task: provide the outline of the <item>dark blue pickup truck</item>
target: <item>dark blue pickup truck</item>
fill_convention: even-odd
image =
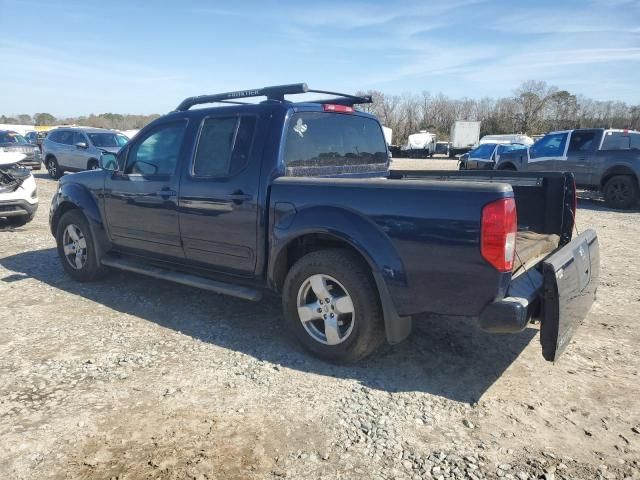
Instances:
[[[491,333],[521,332],[533,318],[540,320],[543,358],[557,360],[594,301],[599,271],[599,251],[596,233],[590,229],[572,239],[576,209],[574,176],[565,173],[471,172],[388,172],[389,154],[378,119],[353,107],[372,99],[309,89],[306,83],[188,98],[174,111],[149,124],[116,155],[104,154],[101,169],[63,176],[52,202],[49,220],[64,270],[77,281],[95,279],[112,267],[255,301],[266,291],[281,293],[287,326],[307,349],[324,359],[350,362],[368,355],[385,340],[396,344],[411,332],[412,317],[424,313],[464,316]],[[335,98],[293,102],[285,97],[310,92]],[[262,103],[245,103],[244,98],[266,96]],[[196,105],[216,102],[222,106],[191,109]]]

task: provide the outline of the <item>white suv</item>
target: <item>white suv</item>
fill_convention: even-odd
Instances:
[[[30,169],[18,166],[17,163],[24,159],[25,155],[20,153],[10,152],[0,152],[0,218],[5,218],[8,223],[12,226],[20,226],[29,222],[34,218],[38,205],[37,190],[35,180],[31,173]]]

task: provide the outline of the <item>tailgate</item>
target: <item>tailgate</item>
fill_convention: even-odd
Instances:
[[[556,361],[564,350],[594,302],[598,285],[600,256],[597,236],[595,230],[587,230],[542,262],[543,284],[543,292],[540,339],[543,356],[548,361]]]

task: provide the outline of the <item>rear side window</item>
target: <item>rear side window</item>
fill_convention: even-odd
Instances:
[[[288,175],[294,176],[311,175],[326,175],[340,173],[355,173],[359,171],[369,172],[373,169],[385,170],[388,158],[384,137],[380,125],[373,119],[356,115],[316,112],[302,112],[292,115],[287,127],[284,160]]]
[[[626,150],[634,148],[636,149],[640,149],[640,134],[629,132],[606,132],[605,135],[602,146],[602,150]]]
[[[256,117],[251,116],[235,117],[217,117],[205,119],[201,130],[193,168],[193,175],[200,177],[221,177],[232,176],[243,170],[248,161],[256,123]]]
[[[71,145],[73,144],[74,132],[70,131],[62,131],[57,133],[59,133],[58,139],[56,140],[57,142],[62,144]]]

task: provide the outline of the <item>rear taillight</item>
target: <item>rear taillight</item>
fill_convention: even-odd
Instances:
[[[355,109],[351,106],[342,105],[336,104],[323,104],[323,107],[324,111],[343,113],[353,113]]]
[[[481,233],[481,253],[484,259],[501,272],[508,272],[512,270],[514,261],[515,249],[515,244],[517,229],[517,218],[515,200],[512,198],[506,198],[489,203],[482,209]]]

